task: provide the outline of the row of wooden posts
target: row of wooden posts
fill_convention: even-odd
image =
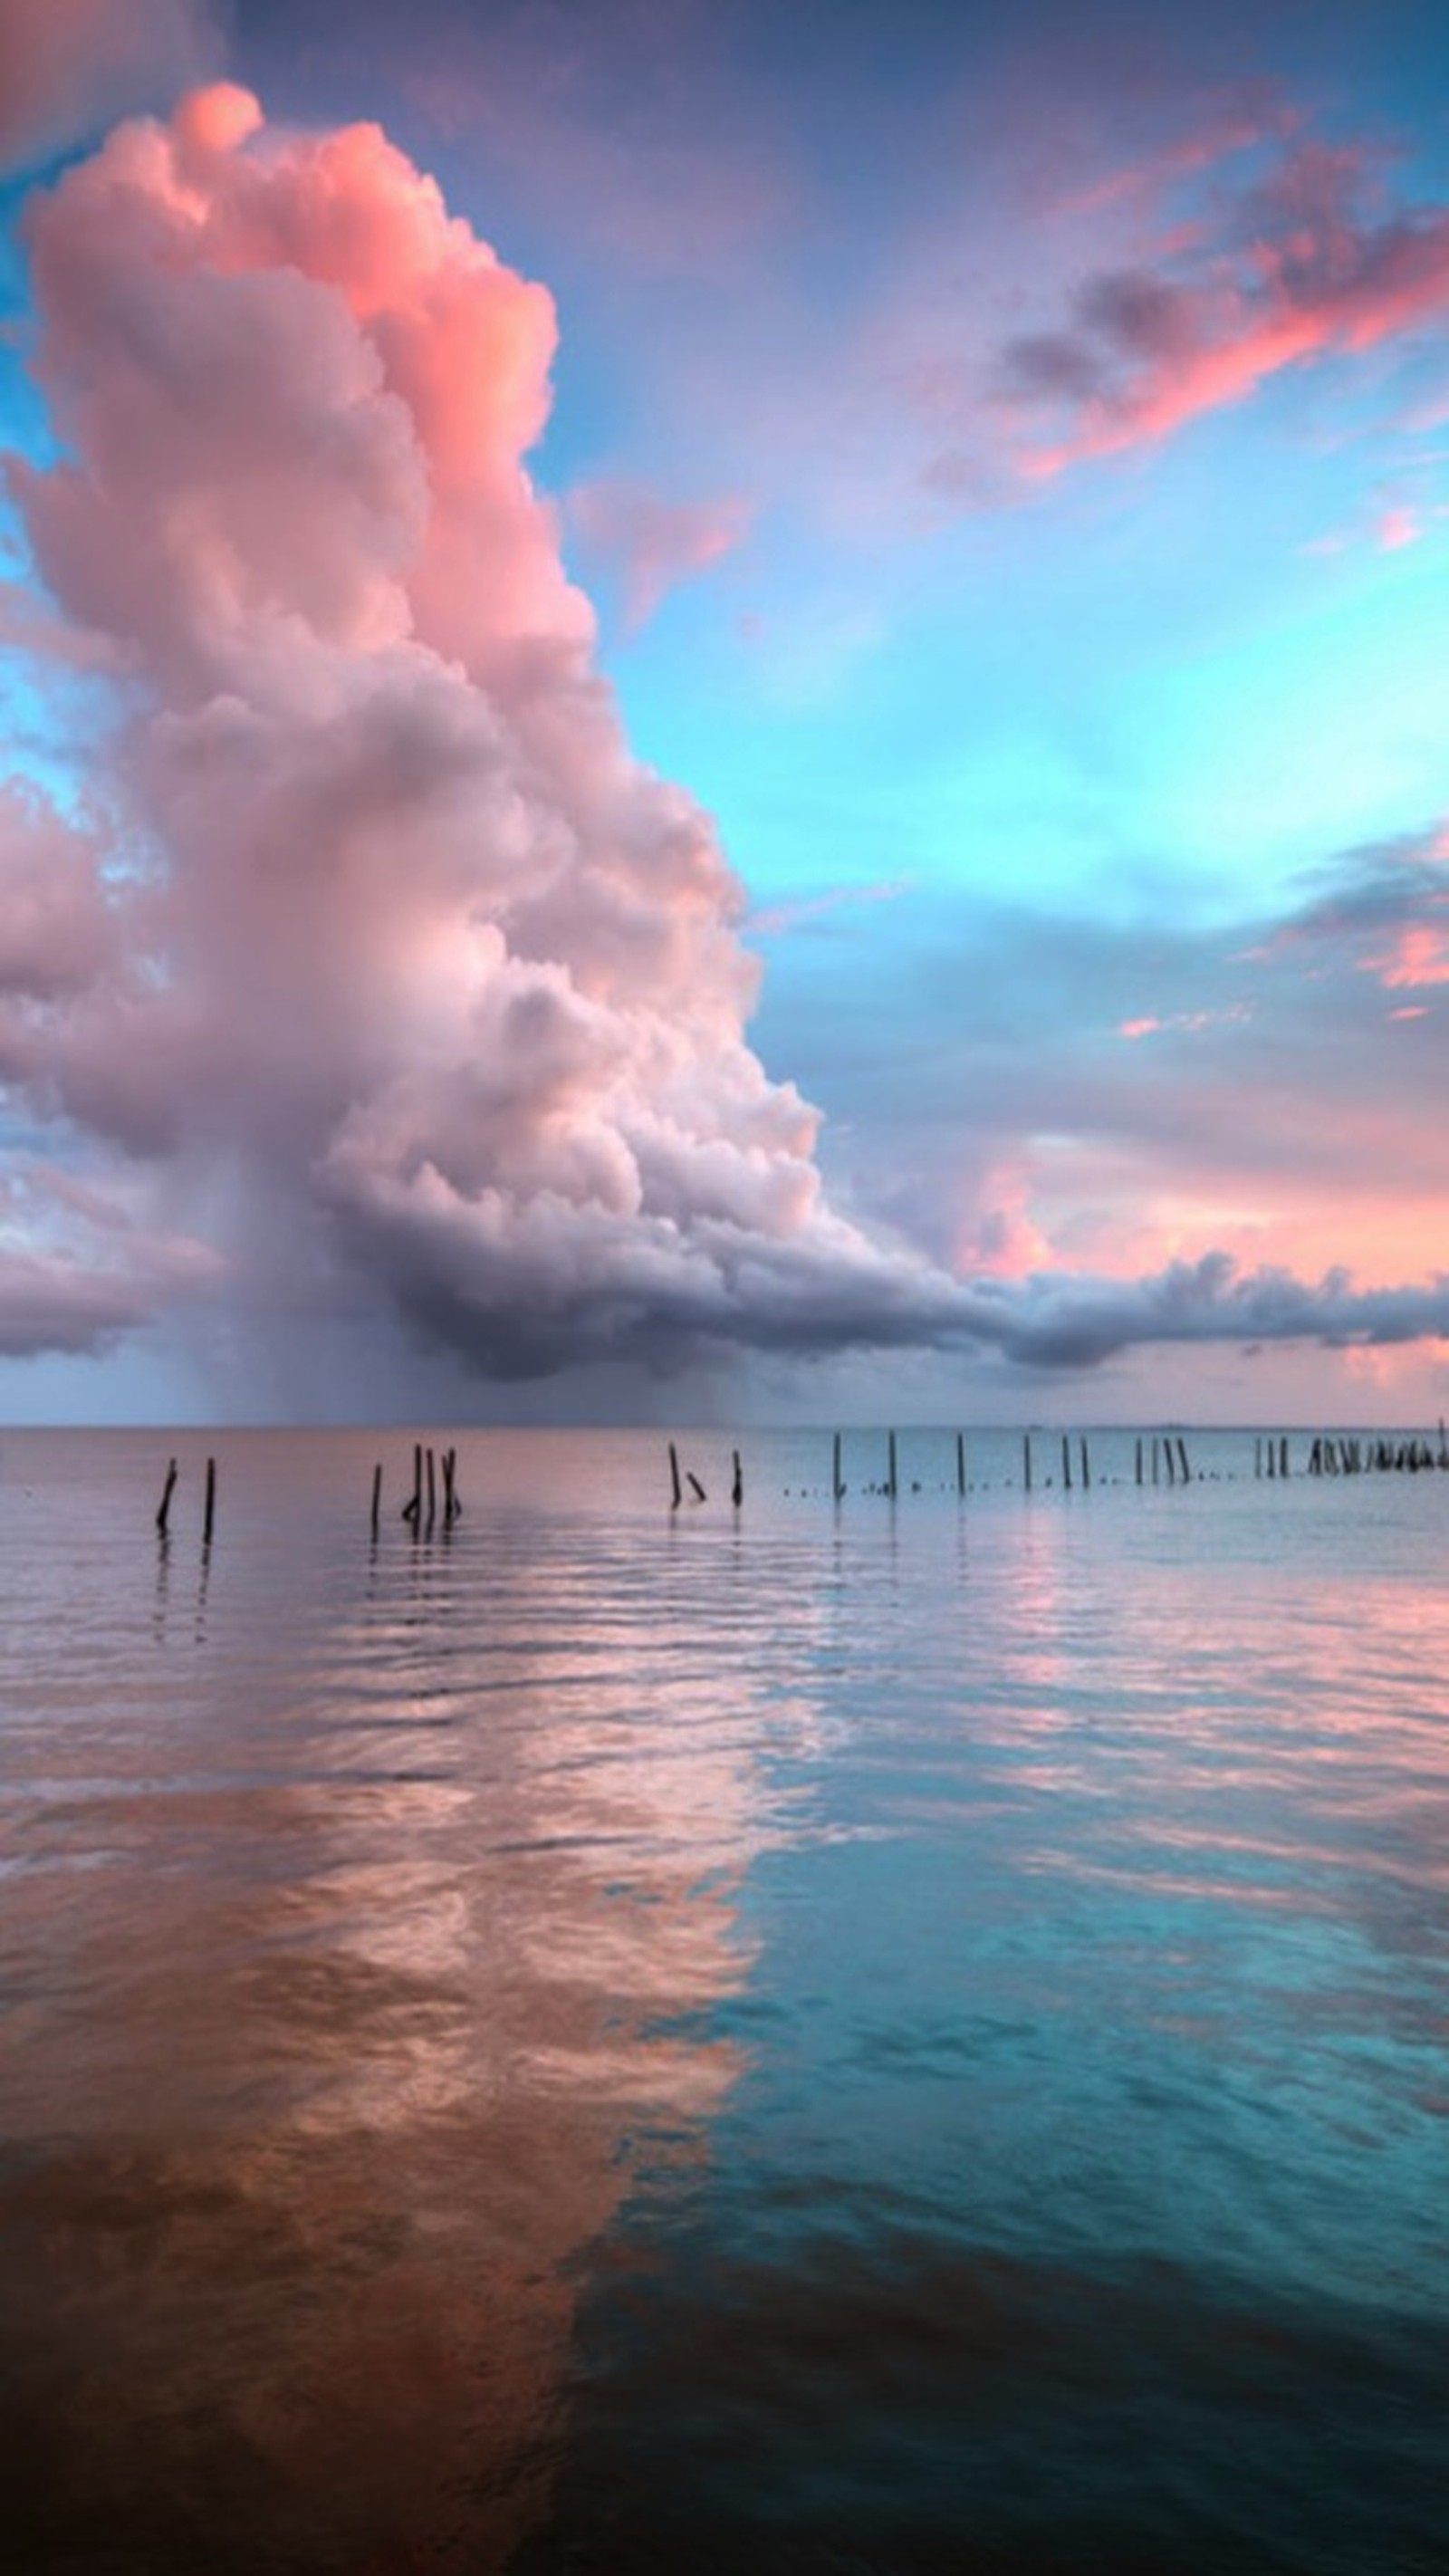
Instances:
[[[1329,1434],[1315,1438],[1307,1463],[1310,1475],[1354,1475],[1366,1472],[1419,1472],[1436,1469],[1449,1471],[1449,1442],[1441,1420],[1437,1453],[1427,1440],[1412,1437],[1398,1442],[1380,1437],[1369,1441]]]
[[[401,1518],[412,1526],[414,1535],[431,1534],[436,1524],[440,1485],[444,1528],[450,1528],[463,1511],[456,1483],[456,1449],[450,1446],[438,1457],[433,1448],[417,1442],[414,1449],[413,1492],[402,1508]],[[154,1522],[161,1540],[167,1540],[170,1508],[179,1477],[178,1461],[170,1458]],[[203,1546],[209,1550],[213,1538],[217,1478],[215,1458],[208,1456],[206,1463],[203,1522]],[[371,1529],[374,1539],[379,1534],[383,1472],[380,1462],[374,1469],[371,1503]]]
[[[1306,1468],[1311,1476],[1449,1470],[1449,1436],[1441,1419],[1437,1449],[1417,1435],[1401,1440],[1322,1434],[1314,1437]],[[450,1529],[461,1514],[454,1446],[440,1452],[415,1442],[412,1493],[400,1512],[416,1536],[434,1532],[441,1490],[443,1528]],[[1194,1475],[1184,1438],[1178,1433],[1135,1436],[1134,1483],[1190,1483]],[[1257,1478],[1286,1478],[1291,1474],[1288,1436],[1256,1435],[1253,1472]],[[695,1502],[708,1501],[705,1485],[691,1469],[681,1470],[676,1442],[668,1443],[672,1509],[682,1506],[686,1481]],[[885,1481],[864,1488],[895,1500],[899,1492],[897,1432],[888,1431]],[[216,1460],[206,1459],[202,1545],[211,1548],[215,1516]],[[178,1478],[178,1461],[170,1458],[154,1525],[163,1542],[167,1537],[169,1513]],[[1093,1479],[1088,1439],[1079,1433],[1076,1440],[1076,1483],[1090,1491]],[[837,1503],[845,1497],[842,1433],[833,1436],[832,1489]],[[1074,1490],[1073,1441],[1065,1432],[1060,1437],[1061,1483],[1066,1491]],[[370,1522],[373,1539],[379,1535],[384,1468],[374,1467]],[[963,1498],[968,1490],[965,1434],[955,1434],[956,1489]],[[743,1506],[744,1482],[741,1453],[732,1449],[731,1503],[736,1510]],[[1032,1434],[1022,1437],[1023,1487],[1030,1494],[1035,1482]]]
[[[1361,1473],[1368,1470],[1411,1472],[1437,1468],[1449,1470],[1449,1440],[1441,1420],[1438,1451],[1423,1439],[1361,1441],[1327,1434],[1315,1437],[1307,1462],[1308,1474]],[[1137,1486],[1190,1484],[1195,1476],[1185,1440],[1178,1432],[1135,1436],[1134,1481]],[[1094,1479],[1087,1436],[1077,1434],[1075,1479],[1072,1437],[1060,1434],[1061,1484],[1065,1491],[1090,1490]],[[1289,1437],[1284,1434],[1255,1437],[1254,1476],[1287,1479],[1291,1473]],[[895,1500],[899,1492],[897,1432],[888,1431],[885,1481],[867,1483],[864,1490]],[[832,1491],[837,1503],[846,1496],[842,1433],[833,1436]],[[668,1444],[672,1508],[678,1509],[685,1499],[676,1443]],[[1031,1433],[1022,1434],[1023,1488],[1033,1492],[1037,1474]],[[955,1433],[956,1488],[963,1498],[968,1491],[965,1434]],[[734,1450],[732,1501],[737,1509],[744,1499],[740,1452]],[[700,1478],[687,1469],[684,1475],[696,1502],[708,1500]]]
[[[678,1509],[684,1501],[684,1481],[688,1484],[695,1502],[707,1501],[706,1489],[692,1469],[681,1475],[677,1444],[668,1443],[672,1508]],[[870,1484],[866,1489],[896,1499],[899,1490],[897,1434],[893,1429],[887,1433],[887,1474],[883,1484]],[[832,1483],[835,1500],[842,1500],[848,1489],[842,1473],[842,1434],[834,1433]],[[965,1435],[959,1431],[955,1436],[957,1490],[963,1497],[967,1490]],[[1083,1489],[1090,1489],[1092,1481],[1090,1454],[1086,1437],[1078,1437],[1078,1472]],[[732,1503],[737,1509],[743,1502],[743,1473],[739,1450],[732,1450]],[[1065,1433],[1061,1441],[1062,1476],[1065,1489],[1073,1489],[1071,1442]],[[1033,1458],[1030,1434],[1023,1437],[1024,1484],[1027,1491],[1033,1490]],[[1151,1474],[1153,1483],[1159,1479],[1159,1441],[1152,1439]],[[1144,1482],[1143,1441],[1137,1440],[1136,1482]],[[1171,1440],[1164,1443],[1168,1482],[1175,1480]],[[1176,1441],[1183,1481],[1190,1475],[1184,1443]]]

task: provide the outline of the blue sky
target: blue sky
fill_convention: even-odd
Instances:
[[[416,1200],[357,1203],[361,1101],[257,1191],[259,1118],[212,1111],[182,1145],[95,1109],[124,1039],[115,1000],[10,981],[11,1301],[0,1401],[14,1415],[467,1409],[980,1414],[1434,1417],[1448,1393],[1449,1154],[1440,1139],[1449,983],[1444,612],[1449,549],[1449,30],[1432,7],[1232,7],[1181,23],[1158,9],[687,8],[233,6],[225,23],[172,0],[121,15],[87,0],[62,60],[34,7],[9,0],[11,83],[3,435],[35,461],[84,449],[121,377],[56,351],[82,311],[117,368],[138,362],[120,261],[79,288],[80,190],[54,223],[53,311],[18,246],[32,192],[87,162],[117,112],[169,114],[182,70],[254,92],[266,127],[240,154],[372,119],[464,224],[553,300],[551,408],[526,460],[569,575],[597,612],[590,664],[613,691],[630,756],[698,800],[739,883],[731,935],[763,968],[744,1043],[769,1080],[814,1104],[819,1207],[774,1181],[721,1252],[701,1163],[683,1198],[655,1197],[634,1094],[621,1132],[646,1181],[634,1212],[729,1275],[723,1304],[641,1300],[633,1246],[583,1233],[561,1271],[501,1268],[477,1211],[502,1170],[470,1160],[443,1257]],[[83,827],[64,865],[113,890],[137,847],[179,886],[145,728],[186,721],[136,586],[100,609],[33,484],[17,488],[5,679],[25,832],[10,844],[13,919],[36,905],[37,797]],[[307,1248],[296,1270],[254,1254],[268,1188]],[[559,1294],[558,1332],[525,1356],[504,1305]],[[517,1184],[531,1262],[556,1166]],[[679,961],[648,1001],[676,1036],[691,1012]],[[814,1261],[832,1266],[818,1337],[799,1318]],[[773,1287],[752,1305],[756,1222]],[[347,1162],[348,1207],[312,1183]]]

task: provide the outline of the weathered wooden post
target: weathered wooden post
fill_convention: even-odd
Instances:
[[[1091,1490],[1091,1477],[1088,1445],[1085,1435],[1081,1435],[1079,1441],[1081,1479],[1084,1490]]]
[[[1024,1488],[1027,1493],[1032,1492],[1032,1459],[1030,1433],[1023,1434]]]
[[[1281,1439],[1280,1446],[1280,1454],[1279,1473],[1282,1478],[1287,1478],[1289,1474],[1289,1441],[1285,1434]]]
[[[835,1501],[839,1502],[843,1497],[846,1489],[842,1477],[842,1440],[840,1432],[836,1430],[833,1442],[833,1492]]]
[[[1135,1482],[1139,1488],[1143,1482],[1143,1445],[1142,1438],[1138,1434],[1135,1444]]]
[[[706,1491],[698,1477],[691,1471],[687,1471],[688,1481],[694,1493],[696,1499],[701,1503],[707,1500]]]
[[[1152,1442],[1152,1482],[1155,1487],[1160,1483],[1159,1435],[1153,1435]]]
[[[155,1518],[155,1524],[158,1534],[164,1538],[167,1534],[168,1517],[171,1500],[178,1474],[177,1461],[173,1456],[169,1461],[162,1494]]]
[[[370,1521],[371,1537],[375,1542],[379,1533],[379,1519],[382,1479],[383,1472],[381,1462],[375,1465],[372,1488]]]
[[[1185,1483],[1191,1481],[1189,1462],[1184,1440],[1182,1436],[1177,1435],[1177,1446],[1182,1478]]]
[[[203,1547],[208,1550],[212,1544],[216,1481],[216,1466],[214,1457],[207,1457],[203,1527]]]
[[[682,1500],[682,1491],[676,1446],[671,1440],[668,1450],[671,1474],[672,1488],[671,1509],[678,1509]]]
[[[422,1448],[420,1443],[414,1443],[414,1476],[412,1497],[402,1508],[401,1516],[412,1525],[414,1535],[418,1534],[421,1518],[422,1488]]]
[[[897,1440],[895,1431],[891,1430],[888,1435],[888,1471],[887,1490],[890,1498],[895,1501],[897,1494]]]
[[[1061,1439],[1062,1472],[1064,1489],[1068,1491],[1072,1490],[1072,1479],[1069,1436],[1063,1432]]]
[[[739,1509],[742,1504],[744,1487],[740,1452],[736,1449],[732,1451],[733,1474],[732,1493],[731,1498],[734,1509]]]
[[[958,1430],[956,1437],[957,1489],[959,1496],[964,1498],[967,1489],[964,1435]]]

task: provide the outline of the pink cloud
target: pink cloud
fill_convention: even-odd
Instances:
[[[1242,402],[1276,374],[1334,356],[1355,356],[1449,314],[1449,211],[1436,206],[1392,214],[1369,210],[1365,156],[1302,143],[1285,156],[1273,178],[1230,210],[1229,229],[1177,261],[1101,272],[1078,290],[1065,327],[1020,335],[1005,349],[1004,395],[1017,410],[1062,419],[1061,433],[1024,446],[1016,461],[1030,479],[1050,478],[1075,463],[1164,439],[1206,413]]]
[[[1449,933],[1431,923],[1413,922],[1398,930],[1389,948],[1361,961],[1364,971],[1374,973],[1387,989],[1449,984]]]
[[[161,122],[128,123],[30,207],[29,236],[38,323],[36,370],[56,431],[53,464],[9,463],[9,485],[76,664],[121,672],[109,742],[88,744],[89,809],[74,820],[12,784],[0,813],[0,1076],[119,1206],[136,1175],[141,1205],[128,1231],[53,1191],[0,1284],[0,1335],[29,1348],[47,1310],[85,1347],[217,1284],[239,1320],[314,1279],[494,1375],[705,1349],[979,1344],[1033,1367],[1086,1367],[1130,1343],[1449,1332],[1449,1286],[1360,1292],[1335,1272],[1314,1287],[1213,1254],[1136,1280],[1015,1274],[1058,1229],[1004,1167],[979,1212],[975,1278],[957,1278],[832,1207],[816,1161],[818,1114],[748,1043],[760,969],[741,939],[746,900],[700,807],[632,755],[593,656],[593,615],[563,568],[556,515],[534,488],[526,460],[547,415],[556,323],[549,294],[507,268],[375,126],[312,135],[275,131],[246,93],[223,85]],[[1151,343],[1174,319],[1150,298],[1118,298],[1119,327]]]
[[[1117,1034],[1126,1040],[1137,1041],[1145,1037],[1175,1031],[1196,1034],[1217,1026],[1244,1021],[1250,1016],[1250,1007],[1244,1003],[1216,1009],[1172,1013],[1163,1017],[1145,1016],[1126,1019],[1117,1025]]]
[[[6,0],[0,15],[0,170],[15,169],[92,131],[125,109],[173,95],[219,55],[219,35],[207,0]]]
[[[140,1192],[94,1183],[38,1158],[11,1155],[0,1178],[0,1355],[25,1358],[43,1352],[96,1353],[151,1319],[160,1304],[172,1306],[210,1295],[218,1285],[222,1266],[213,1248],[168,1228]]]
[[[376,127],[279,135],[247,94],[226,84],[185,102],[170,124],[130,123],[31,207],[30,242],[40,332],[36,364],[63,451],[53,466],[9,465],[36,564],[70,626],[110,641],[128,674],[110,765],[98,793],[138,866],[14,803],[0,898],[5,1070],[81,1127],[255,1212],[285,1206],[300,1246],[329,1247],[422,1327],[491,1369],[518,1369],[699,1332],[789,1341],[888,1332],[947,1293],[912,1260],[875,1247],[828,1208],[814,1160],[817,1116],[788,1083],[772,1082],[744,1037],[760,971],[737,934],[744,899],[698,806],[632,758],[592,661],[593,617],[560,563],[557,525],[523,464],[546,416],[556,325],[549,295],[502,265]],[[706,560],[727,533],[687,513],[652,528],[651,579],[682,554]]]
[[[963,1271],[1001,1280],[1025,1281],[1057,1267],[1057,1255],[1037,1219],[1039,1177],[1028,1160],[999,1163],[981,1175],[974,1190],[972,1216],[959,1228],[955,1249],[957,1264]]]
[[[1246,92],[1211,103],[1197,126],[1062,197],[1054,211],[1075,219],[1088,218],[1123,205],[1141,202],[1153,207],[1169,189],[1271,139],[1281,139],[1292,133],[1300,122],[1297,111],[1271,91]]]
[[[1377,541],[1382,550],[1395,551],[1417,542],[1423,533],[1420,515],[1407,504],[1400,503],[1385,509],[1378,522]]]
[[[616,572],[622,584],[626,626],[636,632],[653,616],[671,589],[713,568],[745,540],[753,516],[750,504],[735,498],[704,502],[673,502],[635,483],[607,480],[576,486],[568,498],[568,517],[590,558]]]
[[[0,779],[0,1071],[22,1069],[45,1043],[45,1023],[56,1004],[91,987],[114,952],[115,932],[98,868],[102,853],[93,834],[65,821],[39,794],[20,781]]]
[[[866,885],[848,885],[829,888],[819,893],[754,911],[748,918],[747,928],[758,937],[779,938],[829,919],[842,912],[894,901],[909,891],[911,879],[899,878]]]

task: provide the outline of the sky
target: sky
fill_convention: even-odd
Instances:
[[[0,0],[0,1420],[1424,1421],[1449,1411],[1449,24],[1436,0],[1236,0],[1193,14],[1144,5],[575,0]]]

